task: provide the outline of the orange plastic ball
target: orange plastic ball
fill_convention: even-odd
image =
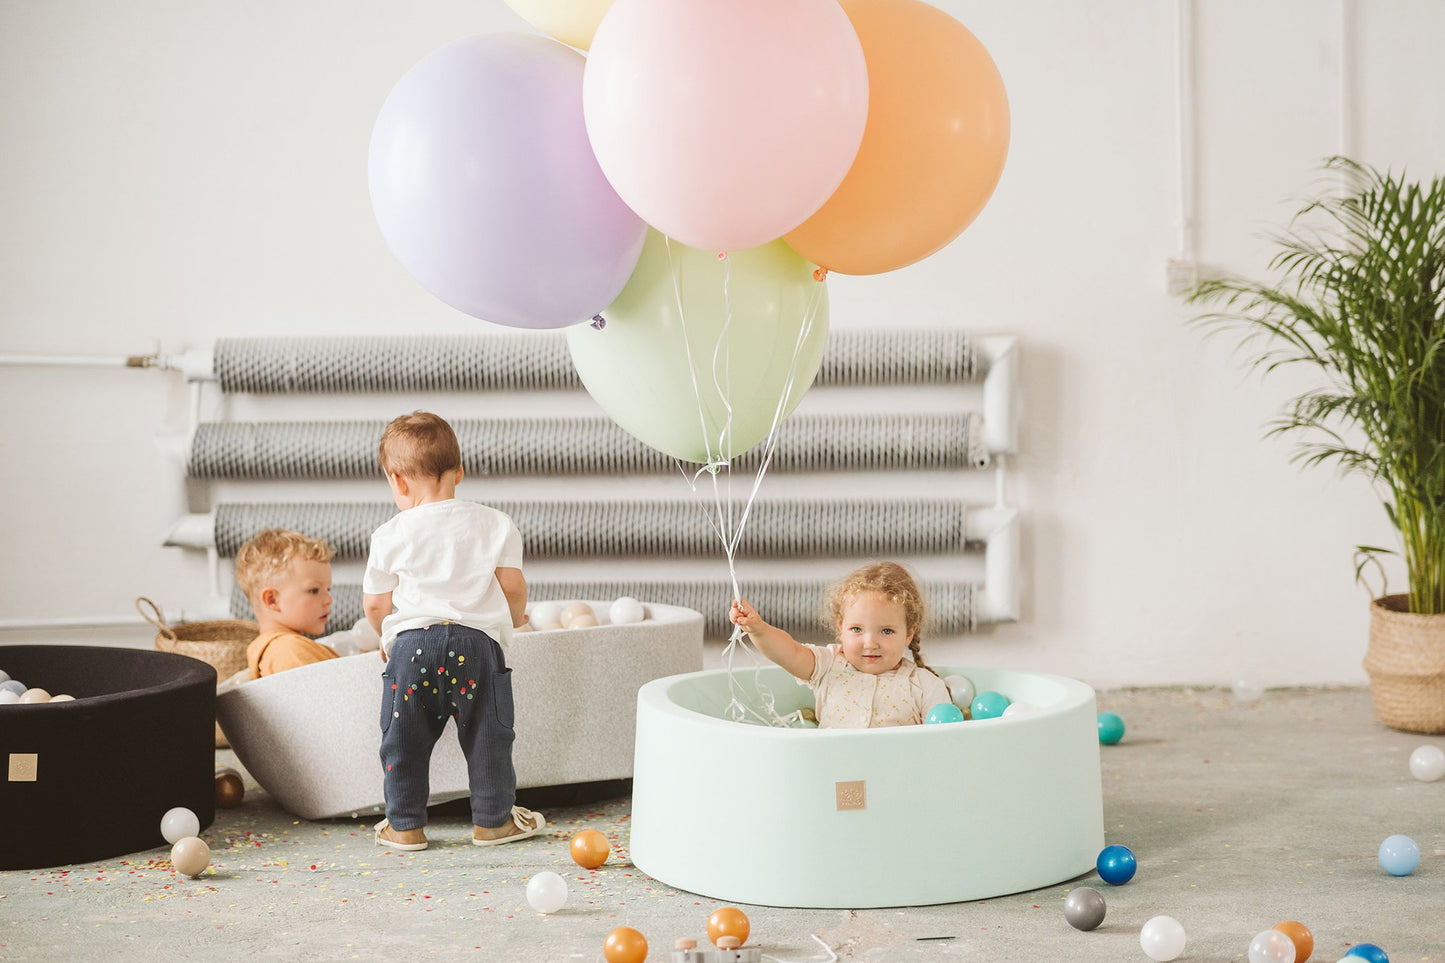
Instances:
[[[1311,957],[1314,947],[1314,940],[1311,931],[1301,923],[1296,921],[1287,921],[1276,924],[1273,928],[1287,935],[1295,945],[1296,951],[1295,959],[1296,963],[1304,963]]]
[[[587,869],[594,869],[605,863],[610,854],[610,844],[605,836],[599,831],[588,829],[576,833],[570,840],[570,853],[576,863]]]
[[[709,918],[707,925],[708,938],[716,945],[720,939],[726,936],[737,937],[740,946],[746,944],[750,931],[750,923],[748,917],[740,910],[734,907],[722,907],[715,911]]]
[[[608,963],[643,963],[647,958],[648,945],[644,936],[638,930],[628,927],[619,927],[609,933],[604,944],[604,955]]]

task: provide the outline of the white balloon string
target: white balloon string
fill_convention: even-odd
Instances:
[[[718,459],[710,444],[711,438],[707,428],[705,407],[697,377],[696,365],[687,331],[686,315],[681,294],[679,273],[681,269],[677,260],[673,255],[670,236],[663,235],[666,249],[668,253],[670,272],[681,330],[684,350],[687,356],[688,373],[692,384],[701,433],[704,441],[706,461],[702,470],[715,471]]]

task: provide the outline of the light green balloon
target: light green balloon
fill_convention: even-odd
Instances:
[[[719,258],[717,253],[678,245],[650,228],[640,261],[623,291],[603,314],[606,326],[574,325],[565,332],[574,365],[591,396],[618,425],[648,445],[674,457],[696,463],[730,460],[768,438],[781,399],[784,416],[793,410],[812,383],[821,362],[828,326],[827,286],[813,277],[814,267],[781,240]]]

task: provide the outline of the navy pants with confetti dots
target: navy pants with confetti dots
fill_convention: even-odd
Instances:
[[[454,623],[441,623],[398,634],[384,670],[381,712],[381,748],[387,821],[398,831],[425,827],[431,754],[449,719],[455,719],[457,738],[468,764],[473,823],[487,828],[506,824],[515,801],[516,779],[512,759],[514,712],[511,671],[497,642],[484,632]]]

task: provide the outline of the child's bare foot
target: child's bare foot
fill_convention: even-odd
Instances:
[[[474,825],[472,837],[473,844],[479,846],[493,846],[534,836],[547,826],[542,814],[514,805],[509,821],[498,827],[486,827]]]
[[[416,851],[425,850],[429,844],[422,829],[398,830],[390,826],[388,820],[384,819],[375,826],[375,844],[403,851]]]

